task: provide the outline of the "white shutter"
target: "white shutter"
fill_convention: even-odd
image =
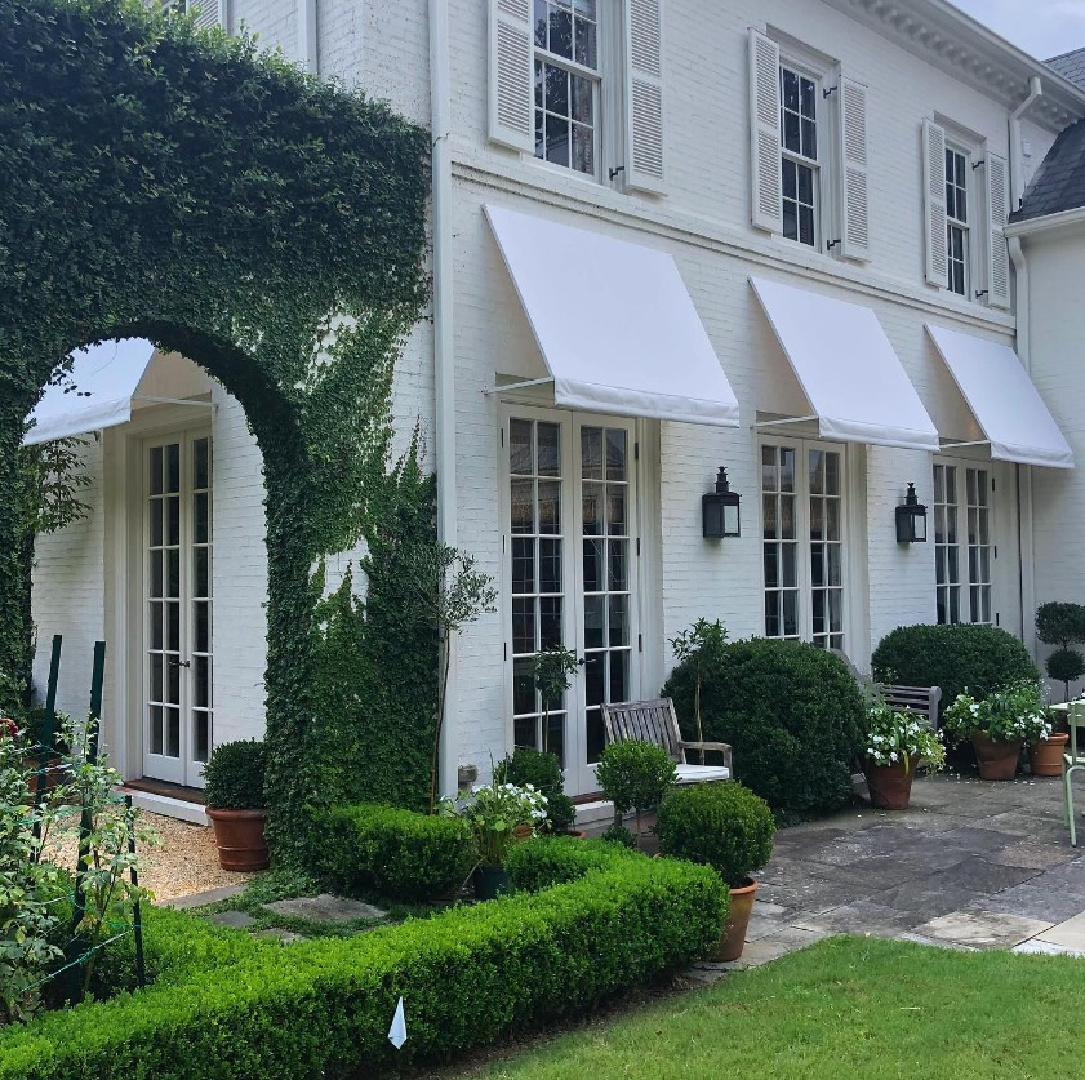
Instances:
[[[196,25],[202,29],[209,29],[221,25],[220,8],[220,0],[187,0],[187,10],[195,14]]]
[[[947,219],[945,163],[945,134],[943,129],[929,120],[923,120],[924,193],[925,225],[925,278],[928,283],[943,288],[948,288]]]
[[[489,138],[494,142],[527,152],[534,153],[533,80],[533,45],[531,15],[531,0],[490,0]]]
[[[1007,242],[1004,231],[1008,215],[1008,168],[1006,158],[988,151],[985,156],[987,184],[987,204],[990,220],[988,291],[987,299],[990,306],[1007,310],[1010,308],[1010,268]]]
[[[869,258],[869,221],[867,155],[867,86],[841,76],[839,81],[840,113],[840,192],[842,197],[841,214],[841,254],[848,259],[866,262]]]
[[[624,18],[625,124],[625,166],[626,186],[632,189],[661,193],[664,181],[661,0],[625,0]]]
[[[778,44],[751,27],[749,34],[749,67],[751,134],[751,210],[753,227],[782,234],[782,172],[780,116],[780,54]]]

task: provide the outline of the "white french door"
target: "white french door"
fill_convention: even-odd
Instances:
[[[202,771],[212,746],[212,500],[212,439],[204,432],[185,432],[164,438],[148,439],[143,444],[144,525],[142,716],[143,775],[188,786],[203,786]]]
[[[507,689],[514,743],[557,752],[566,771],[566,789],[573,794],[596,790],[594,767],[605,744],[600,705],[637,698],[640,689],[635,427],[631,422],[543,410],[521,409],[507,416],[504,423],[506,514]],[[531,659],[540,651],[556,644],[575,651],[579,664],[568,691],[545,703],[536,686]]]

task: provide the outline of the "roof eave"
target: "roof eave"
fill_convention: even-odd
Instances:
[[[1005,236],[1013,237],[1026,237],[1058,229],[1081,225],[1085,225],[1085,205],[1074,208],[1023,220],[1011,222],[1004,227]]]

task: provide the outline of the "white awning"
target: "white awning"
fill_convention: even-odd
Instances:
[[[1063,468],[1074,468],[1073,452],[1011,346],[927,323],[927,330],[990,445],[993,458],[1017,463]]]
[[[485,206],[487,216],[554,385],[555,404],[563,407],[724,427],[738,427],[738,403],[672,258],[664,252],[498,207]]]
[[[932,451],[939,450],[938,433],[872,309],[751,275],[750,282],[807,399],[823,438]]]

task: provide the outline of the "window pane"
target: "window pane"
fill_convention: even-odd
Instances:
[[[607,505],[608,530],[610,534],[624,535],[627,531],[626,510],[626,491],[625,486],[611,485],[608,488]]]
[[[603,432],[601,428],[592,428],[584,427],[581,432],[581,445],[582,477],[586,480],[602,480],[603,456],[602,452]]]
[[[764,567],[765,587],[769,589],[779,587],[779,545],[767,542],[764,546]]]
[[[796,544],[783,544],[781,548],[781,558],[783,574],[783,584],[785,588],[794,588],[797,583],[797,554],[798,548]]]
[[[805,156],[813,160],[817,160],[816,128],[814,121],[804,118],[801,122],[801,153]]]
[[[511,420],[510,425],[510,469],[513,474],[531,475],[533,471],[532,448],[532,422],[523,420]]]
[[[610,652],[608,657],[610,669],[609,690],[608,702],[623,702],[629,700],[629,667],[630,653],[624,649]]]
[[[785,109],[798,113],[800,109],[800,96],[799,75],[787,69],[782,69],[782,82],[783,104]]]
[[[583,542],[583,587],[585,592],[603,592],[603,566],[605,541],[585,538]]]
[[[193,445],[194,451],[194,471],[195,475],[194,486],[198,489],[206,489],[210,487],[209,438],[202,438],[194,441]]]
[[[154,495],[163,493],[163,447],[153,447],[150,451],[150,478],[150,494]]]
[[[584,623],[584,643],[586,649],[599,649],[604,647],[604,596],[584,596],[584,611],[583,615]]]
[[[624,430],[608,429],[606,433],[606,462],[607,480],[625,480],[626,446],[626,434]]]
[[[813,170],[808,167],[799,167],[797,171],[798,175],[798,196],[799,202],[808,206],[812,206],[814,201],[813,182]]]
[[[798,196],[797,166],[795,162],[786,159],[782,164],[783,192],[785,199],[795,201]]]
[[[773,495],[764,495],[763,500],[763,534],[765,538],[777,538],[779,534],[779,527],[777,519],[777,497]]]
[[[569,142],[569,123],[567,119],[547,113],[545,119],[546,160],[557,164],[566,166],[570,165]]]
[[[171,493],[177,493],[180,489],[180,448],[178,443],[171,443],[166,448],[166,492]]]
[[[596,24],[588,20],[578,17],[575,22],[575,59],[577,63],[594,69],[597,65],[596,30]]]
[[[582,519],[583,531],[585,535],[603,535],[603,511],[604,485],[593,483],[584,483],[582,491]]]
[[[629,589],[628,574],[628,540],[610,540],[609,545],[609,562],[608,585],[609,590],[613,592],[625,592]]]
[[[548,5],[545,0],[534,0],[534,40],[537,47],[545,49],[547,45]]]
[[[539,591],[543,593],[557,593],[562,591],[561,547],[563,543],[559,540],[539,539]]]
[[[561,646],[563,642],[562,613],[562,596],[544,596],[539,599],[540,617],[540,648],[545,649]]]
[[[536,709],[536,695],[532,670],[532,664],[530,659],[525,658],[513,660],[513,709],[515,713],[520,715],[534,713]]]
[[[571,11],[553,7],[550,12],[549,27],[549,51],[564,58],[573,59],[573,17]]]
[[[624,595],[609,596],[609,643],[611,647],[625,646],[630,644],[629,610],[629,597]]]
[[[535,591],[535,541],[531,539],[514,538],[512,542],[512,593],[517,594],[529,594]]]
[[[798,217],[799,224],[798,233],[798,238],[800,243],[810,246],[815,246],[815,237],[814,214],[813,209],[808,207],[800,206]]]
[[[511,484],[511,519],[512,533],[531,533],[535,531],[534,494],[534,483],[529,480],[514,480]]]
[[[782,206],[783,220],[783,236],[788,239],[797,240],[799,236],[798,211],[796,204],[785,201]]]
[[[798,633],[798,593],[791,591],[782,593],[782,620],[783,636],[788,637],[796,637]]]
[[[543,534],[556,534],[561,532],[560,505],[560,483],[556,481],[547,481],[539,480],[538,487],[539,532]]]
[[[783,117],[783,136],[785,149],[795,153],[801,153],[801,123],[800,118],[796,113],[785,111]]]
[[[779,480],[777,463],[776,448],[772,446],[763,446],[761,451],[762,467],[762,478],[761,485],[763,491],[778,491]]]
[[[560,476],[560,426],[556,424],[540,423],[537,426],[538,452],[538,474],[542,476]]]
[[[535,615],[535,600],[531,598],[512,598],[512,628],[513,650],[514,654],[529,654],[535,652],[536,648]]]

